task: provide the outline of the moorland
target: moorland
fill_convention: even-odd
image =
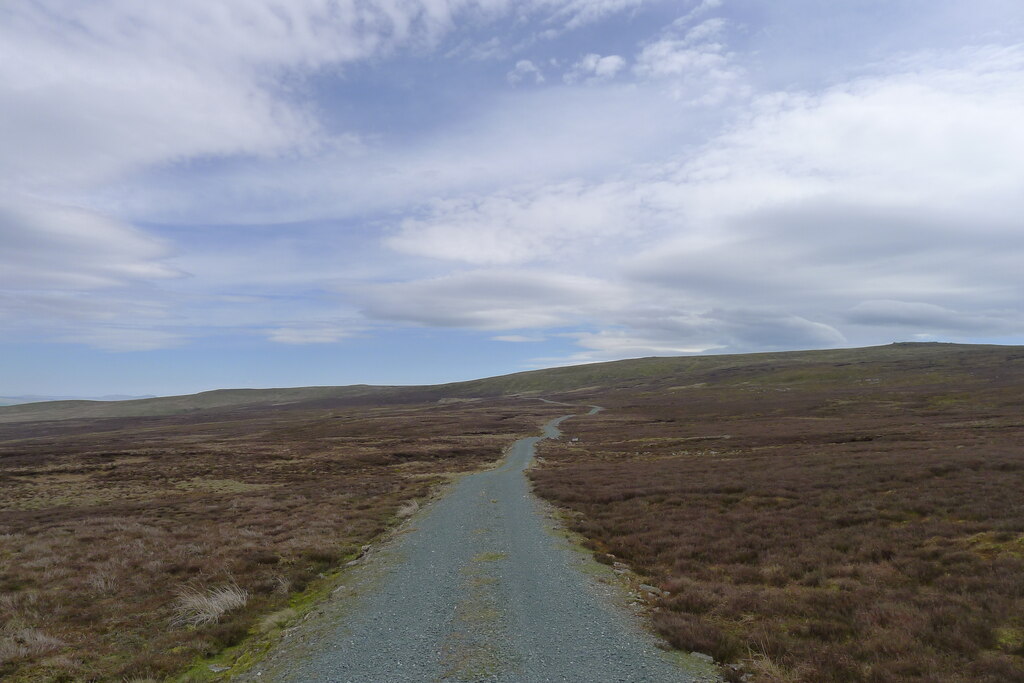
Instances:
[[[543,444],[531,477],[536,492],[555,506],[597,559],[658,590],[646,592],[650,621],[671,646],[715,656],[727,678],[760,681],[1024,681],[1024,347],[899,344],[865,349],[646,359],[550,369],[435,387],[336,387],[230,391],[126,402],[57,402],[0,408],[0,678],[12,680],[205,680],[212,656],[247,656],[316,604],[336,574],[452,477],[492,464],[508,444],[569,409],[537,398],[607,408],[565,423],[566,438]]]
[[[646,361],[667,371],[633,384],[574,393],[609,410],[565,425],[570,439],[542,444],[543,467],[532,470],[537,493],[566,510],[570,526],[586,537],[599,560],[628,567],[664,592],[651,598],[655,627],[674,647],[703,652],[740,667],[725,671],[737,680],[744,671],[763,681],[990,681],[1024,681],[1024,363],[1024,348],[912,344],[851,351]]]
[[[0,679],[12,681],[104,680],[125,681],[162,680],[184,674],[184,680],[203,680],[213,674],[205,661],[247,640],[269,637],[303,614],[331,584],[330,577],[451,477],[491,464],[519,435],[531,433],[558,410],[537,400],[512,399],[448,402],[367,398],[307,399],[287,404],[205,409],[168,415],[0,423]]]

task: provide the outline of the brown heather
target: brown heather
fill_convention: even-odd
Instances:
[[[621,561],[668,593],[652,601],[655,626],[674,647],[712,654],[719,662],[739,664],[755,681],[856,682],[934,681],[1007,683],[1024,680],[1024,354],[1020,348],[897,345],[860,351],[748,356],[736,368],[723,361],[619,384],[604,391],[582,390],[565,396],[605,405],[607,413],[566,423],[567,439],[540,447],[544,465],[531,472],[537,493],[569,511],[570,524],[585,537],[601,562]],[[739,680],[742,672],[726,668],[728,679]]]
[[[0,424],[0,681],[160,680],[180,674],[194,662],[238,643],[249,635],[279,628],[295,615],[289,598],[360,552],[360,548],[414,509],[414,502],[454,473],[475,469],[497,459],[506,445],[564,409],[519,399],[393,404],[368,399],[273,407],[241,408],[165,417],[112,418]]]

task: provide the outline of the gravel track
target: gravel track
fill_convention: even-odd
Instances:
[[[356,568],[314,619],[291,632],[285,645],[246,678],[260,681],[404,682],[455,681],[531,682],[683,682],[709,679],[706,666],[701,675],[685,672],[679,661],[656,647],[654,638],[637,626],[636,619],[610,599],[621,591],[579,571],[586,558],[568,546],[529,489],[523,470],[533,457],[536,443],[543,438],[556,438],[565,415],[546,424],[543,436],[517,440],[501,467],[462,478],[448,494],[419,513],[407,529],[371,555],[363,566]]]

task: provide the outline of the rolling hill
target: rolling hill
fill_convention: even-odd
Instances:
[[[247,410],[275,408],[292,409],[368,403],[406,403],[453,398],[493,397],[535,393],[558,394],[567,392],[592,393],[596,391],[647,387],[648,391],[731,376],[767,379],[803,371],[818,372],[827,365],[845,369],[840,374],[851,375],[859,370],[867,375],[888,370],[910,371],[962,363],[965,357],[984,364],[1024,358],[1024,347],[930,343],[901,343],[863,348],[726,355],[643,358],[536,370],[462,382],[425,386],[374,386],[366,385],[255,389],[223,389],[188,395],[121,401],[57,401],[0,407],[0,423],[74,419],[144,417],[182,415],[204,411]]]

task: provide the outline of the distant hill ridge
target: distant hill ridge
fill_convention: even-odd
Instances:
[[[0,396],[0,406],[46,402],[79,400],[94,401],[115,401],[136,400],[152,398],[156,398],[156,395],[128,395],[82,396],[55,396],[33,395],[22,395],[20,396]]]
[[[920,363],[923,370],[940,361],[952,361],[958,358],[985,356],[988,362],[1000,362],[1000,358],[1024,358],[1024,346],[970,345],[928,342],[924,343],[902,343],[862,348],[699,356],[653,357],[542,369],[462,382],[424,386],[378,386],[364,385],[258,389],[221,389],[189,395],[113,401],[67,400],[0,406],[0,423],[73,419],[147,417],[191,414],[200,411],[263,409],[278,407],[311,408],[379,402],[410,402],[541,393],[548,394],[644,385],[645,390],[665,390],[700,381],[742,381],[743,374],[761,381],[774,375],[781,381],[792,381],[793,372],[803,367],[830,365],[844,367],[860,364],[868,375],[890,363]]]

